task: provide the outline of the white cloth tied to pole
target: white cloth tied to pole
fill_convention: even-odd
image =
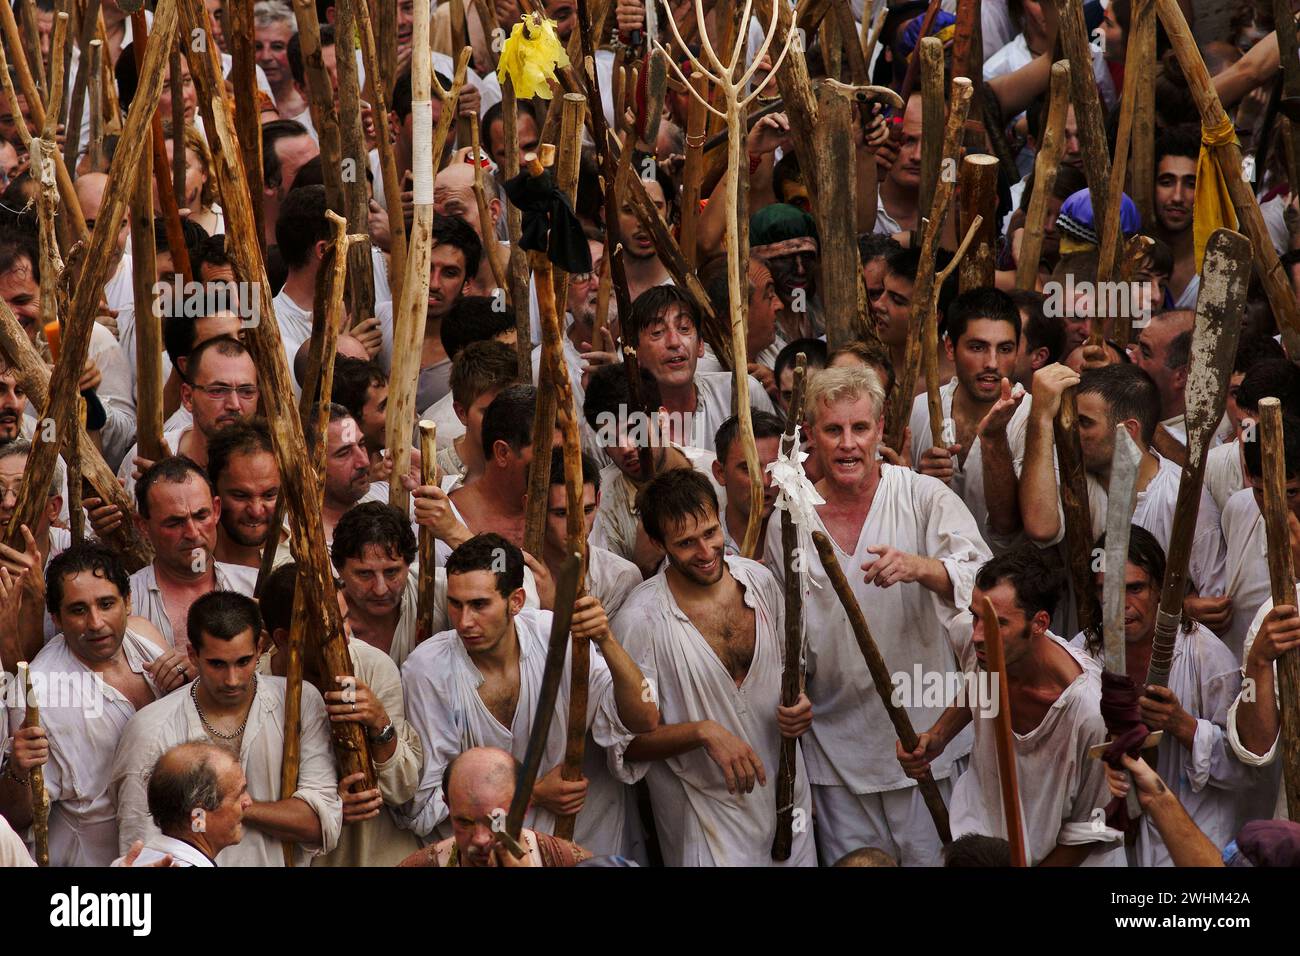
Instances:
[[[815,507],[826,503],[805,474],[802,463],[810,456],[800,449],[800,427],[796,425],[791,452],[787,455],[783,447],[779,448],[777,458],[766,467],[779,491],[774,506],[776,510],[788,510],[802,537],[810,534],[810,530],[816,523]]]

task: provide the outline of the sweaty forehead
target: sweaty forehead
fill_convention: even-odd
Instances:
[[[192,512],[211,507],[212,501],[210,490],[205,482],[190,472],[184,481],[160,481],[152,485],[149,490],[150,515],[155,519],[164,520],[171,517],[184,516]]]

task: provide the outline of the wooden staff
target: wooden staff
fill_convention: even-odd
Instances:
[[[155,108],[148,117],[148,131],[143,134],[151,138],[153,171],[157,188],[159,215],[163,222],[174,271],[181,274],[183,281],[190,282],[194,276],[185,241],[164,141],[160,111]],[[142,74],[149,48],[149,28],[142,9],[131,15],[133,34],[132,48],[138,75]],[[166,39],[170,33],[162,32],[161,57],[165,67],[169,57]],[[182,131],[173,131],[177,141],[173,143],[174,150],[183,150]],[[142,87],[137,86],[137,96]],[[173,89],[173,96],[180,95]],[[114,164],[118,161],[115,153]],[[156,17],[154,27],[157,32]]]
[[[516,349],[519,381],[525,384],[532,384],[531,361],[531,319],[529,309],[527,256],[520,245],[522,228],[520,211],[511,203],[506,203],[507,228],[510,239],[508,263],[509,294],[516,321]],[[517,103],[512,81],[507,75],[501,80],[503,132],[505,152],[505,176],[508,181],[519,174]]]
[[[812,539],[827,575],[842,605],[869,671],[880,702],[886,711],[905,750],[912,753],[920,743],[906,709],[893,703],[893,685],[890,671],[874,639],[858,602],[835,556],[834,547],[828,537],[820,531],[812,531]],[[927,771],[923,778],[918,780],[918,787],[942,841],[946,846],[952,840],[946,806],[931,773]]]
[[[1070,63],[1064,59],[1052,64],[1051,73],[1049,106],[1035,163],[1032,192],[1026,216],[1016,274],[1016,286],[1023,289],[1037,289],[1047,205],[1052,194],[1061,156],[1063,132],[1069,104],[1069,85]]]
[[[1095,624],[1095,581],[1091,565],[1092,529],[1078,425],[1075,386],[1063,391],[1058,412],[1053,423],[1054,440],[1059,470],[1059,487],[1064,526],[1064,541],[1067,572],[1074,591],[1078,630],[1085,630]]]
[[[680,245],[687,263],[693,268],[697,267],[696,231],[698,220],[700,193],[700,175],[703,159],[702,149],[704,140],[707,115],[704,104],[704,96],[707,91],[707,80],[702,73],[692,72],[689,81],[696,93],[689,102],[688,110],[680,210]]]
[[[523,771],[519,776],[507,819],[505,830],[514,840],[518,840],[544,753],[562,677],[571,620],[581,572],[581,560],[578,554],[570,554],[564,560],[556,584],[556,595],[544,672],[523,765]]]
[[[298,28],[298,36],[306,84],[306,92],[313,125],[316,131],[320,150],[323,177],[329,206],[335,209],[346,209],[343,191],[341,163],[342,153],[341,134],[335,93],[323,60],[320,36],[320,25],[314,0],[290,0]],[[336,57],[340,48],[341,39],[336,30]],[[416,60],[413,53],[411,63],[414,72]]]
[[[938,37],[924,36],[919,43],[922,108],[921,168],[918,209],[926,213],[932,209],[935,189],[940,173],[940,166],[945,148],[942,132],[945,127],[945,95],[943,43]]]
[[[391,63],[386,63],[378,50],[368,3],[360,0],[354,6],[358,27],[364,66],[370,91],[369,98],[375,118],[382,184],[389,224],[390,237],[388,267],[389,285],[392,301],[400,302],[404,280],[407,252],[407,238],[401,198],[402,184],[396,164],[389,113],[390,92],[392,88]],[[386,15],[396,4],[386,0],[380,6],[381,32]],[[395,36],[395,26],[394,33],[384,34],[386,38]],[[386,40],[385,49],[393,44]]]
[[[103,113],[103,92],[102,71],[103,43],[97,38],[90,42],[89,57],[89,99],[90,119],[89,136],[90,140],[88,150],[90,163],[93,171],[101,171],[107,167],[103,147],[104,130]]]
[[[1225,181],[1238,218],[1255,251],[1255,268],[1281,332],[1288,354],[1294,358],[1300,355],[1300,309],[1288,277],[1281,265],[1251,186],[1242,177],[1242,160],[1240,148],[1234,140],[1225,144],[1209,147]],[[1177,0],[1156,0],[1159,17],[1165,28],[1200,114],[1203,130],[1216,130],[1231,122],[1224,111]]]
[[[85,540],[85,513],[82,502],[83,482],[82,476],[83,446],[81,440],[86,419],[86,402],[84,396],[78,395],[76,403],[76,420],[78,426],[67,430],[63,453],[66,469],[70,533],[74,544],[82,544]]]
[[[417,636],[421,639],[431,636],[432,622],[432,610],[434,602],[435,554],[436,539],[431,529],[421,525],[419,532],[419,566],[417,600]],[[418,424],[421,456],[421,484],[434,485],[437,481],[437,470],[436,423],[423,418]]]
[[[137,411],[137,438],[139,454],[150,461],[159,461],[163,455],[163,430],[162,325],[153,290],[156,277],[154,221],[152,199],[152,158],[146,151],[141,157],[141,166],[129,217],[132,248],[132,272],[136,329]]]
[[[220,73],[213,61],[187,46],[186,50],[212,146],[213,170],[226,204],[226,249],[237,272],[257,290],[258,322],[245,333],[259,373],[262,400],[282,481],[280,489],[288,508],[293,547],[303,573],[299,580],[305,590],[305,624],[319,635],[322,677],[328,682],[352,672],[324,538],[318,486],[312,482],[301,425],[292,405],[293,389],[267,278],[256,239],[251,207],[244,186],[246,180]],[[375,786],[367,738],[361,726],[343,721],[331,728],[340,777],[362,772],[366,788]],[[198,0],[182,0],[182,25],[187,36],[203,22],[204,9]],[[173,0],[161,0],[167,8]]]
[[[1092,69],[1092,54],[1084,21],[1082,5],[1072,0],[1055,0],[1060,21],[1059,39],[1066,58],[1070,61],[1071,102],[1074,106],[1078,127],[1083,165],[1091,196],[1095,227],[1099,235],[1105,230],[1104,209],[1101,200],[1106,194],[1110,179],[1109,150],[1100,101]],[[1100,340],[1098,333],[1099,317],[1094,314],[1092,334]]]
[[[998,234],[997,225],[998,194],[997,189],[998,159],[991,154],[977,153],[963,156],[959,178],[960,203],[959,210],[959,229],[969,231],[970,225],[978,216],[981,220],[981,229],[975,236],[971,249],[964,258],[958,271],[960,291],[993,286],[995,273],[994,246]]]
[[[983,216],[976,214],[970,222],[962,239],[949,262],[937,275],[935,281],[935,287],[941,289],[950,276],[960,267],[977,234],[982,231],[984,220]]]
[[[184,206],[186,202],[185,187],[185,177],[186,167],[183,132],[186,124],[183,95],[171,97],[171,111],[170,124],[173,131],[173,147],[170,168],[170,178],[173,196],[178,207]],[[183,81],[179,51],[173,43],[169,50],[169,81],[173,90],[183,89]],[[260,138],[260,125],[256,135]]]
[[[248,180],[247,184],[259,243],[264,235],[263,190],[261,124],[258,108],[258,92],[255,71],[253,0],[230,0],[225,8],[229,15],[230,30],[227,35],[233,66],[231,77],[235,93],[235,114],[237,133]],[[181,138],[174,126],[174,151],[180,154]]]
[[[878,43],[889,8],[887,3],[882,3],[870,25],[870,34],[867,34],[868,21],[865,14],[862,21],[864,57],[869,69]]]
[[[1272,396],[1259,400],[1260,433],[1263,468],[1263,509],[1268,550],[1268,565],[1273,606],[1296,605],[1295,575],[1288,524],[1289,511],[1286,499],[1286,468],[1283,439],[1283,417],[1280,401]],[[1278,699],[1281,712],[1281,756],[1289,814],[1294,819],[1300,811],[1300,654],[1293,649],[1281,655],[1277,663]]]
[[[935,285],[934,257],[955,185],[949,177],[939,176],[928,222],[923,234],[918,272],[911,302],[911,323],[907,343],[905,366],[896,380],[894,391],[889,400],[886,424],[886,445],[901,452],[904,429],[911,412],[911,400],[919,367],[924,356],[927,386],[932,391],[938,391],[937,356],[937,319],[934,313],[938,290]],[[953,97],[944,132],[943,156],[955,163],[960,151],[960,136],[970,104],[972,88],[969,79],[958,77],[953,80]]]
[[[53,138],[60,119],[65,97],[64,92],[65,82],[64,59],[69,21],[69,15],[65,12],[60,12],[55,15],[53,26],[50,88],[46,109],[46,115],[41,134],[43,138]]]
[[[281,756],[280,799],[290,799],[297,788],[301,759],[301,705],[304,668],[303,650],[305,625],[308,609],[305,604],[305,589],[299,585],[295,576],[294,602],[287,648],[284,726],[285,730]],[[285,867],[295,867],[295,841],[281,840],[281,846]],[[272,538],[279,537],[279,525],[274,525],[264,548],[272,553],[276,550]],[[324,444],[323,435],[320,444]]]
[[[33,0],[17,0],[17,4],[22,21],[21,25],[26,43],[26,48],[37,51],[41,48],[38,22],[36,10]],[[37,88],[43,102],[49,99],[50,91],[47,83],[45,63],[42,55],[35,56]]]
[[[11,6],[7,3],[0,3],[0,28],[8,45],[14,69],[19,81],[19,87],[29,105],[34,125],[38,130],[45,126],[46,114],[43,102],[29,68],[24,50],[24,43]],[[72,182],[61,156],[56,154],[56,173],[60,197],[62,201],[64,213],[71,220],[76,238],[85,239],[88,232]],[[14,114],[19,115],[8,73],[9,64],[0,48],[0,72],[5,89],[15,107]],[[21,135],[25,125],[18,124],[23,145],[27,147],[27,139]]]
[[[1244,313],[1251,258],[1251,244],[1242,234],[1219,228],[1210,236],[1203,259],[1186,390],[1187,463],[1182,467],[1173,527],[1170,533],[1165,570],[1146,683],[1166,685],[1183,612],[1187,571],[1198,515],[1207,453],[1225,410],[1228,385],[1240,330],[1240,316]]]
[[[1108,188],[1105,197],[1106,208],[1099,233],[1100,241],[1097,277],[1098,283],[1109,281],[1119,266],[1118,257],[1120,250],[1120,214],[1126,174],[1136,118],[1139,95],[1125,95],[1122,99],[1114,156]],[[1149,74],[1154,75],[1154,62],[1143,61],[1145,23],[1140,21],[1144,19],[1154,25],[1154,6],[1140,1],[1132,5],[1132,19],[1128,35],[1125,77],[1134,76],[1134,83],[1143,83]],[[1107,316],[1113,321],[1119,320],[1119,316]]]
[[[803,611],[802,562],[798,555],[798,534],[789,508],[781,510],[781,537],[784,573],[785,625],[784,662],[782,676],[782,706],[792,707],[802,691]],[[777,825],[771,855],[777,861],[787,860],[792,852],[794,796],[797,767],[797,740],[782,737],[777,781]],[[796,449],[797,430],[803,419],[806,377],[806,355],[801,351],[795,358],[792,396],[781,448],[783,456],[792,456]]]
[[[1298,49],[1294,15],[1289,0],[1273,0],[1272,6],[1277,40],[1283,94],[1293,107],[1300,105],[1300,53]],[[1300,131],[1294,123],[1287,123],[1281,133],[1286,139],[1288,148],[1284,149],[1288,179],[1291,184],[1300,184]]]
[[[1131,287],[1139,270],[1150,257],[1154,242],[1152,238],[1139,233],[1126,241],[1120,265],[1120,279]],[[1119,350],[1126,350],[1131,338],[1134,317],[1131,310],[1122,310],[1122,314],[1116,317],[1112,330],[1112,339]]]
[[[49,822],[50,802],[44,781],[43,766],[32,767],[29,773],[29,784],[32,802],[32,827],[36,864],[41,867],[49,867]],[[25,715],[22,728],[40,727],[40,710],[32,686],[29,662],[21,661],[17,663],[17,677],[24,689]]]
[[[404,512],[408,509],[408,495],[399,478],[409,470],[412,426],[415,415],[414,406],[427,317],[428,284],[431,262],[434,182],[434,168],[446,142],[454,115],[452,108],[465,82],[466,70],[471,51],[467,47],[460,51],[450,91],[444,90],[432,74],[429,50],[428,24],[417,15],[412,56],[412,105],[414,158],[413,219],[402,298],[394,313],[394,341],[402,343],[401,351],[394,350],[386,424],[386,445],[393,464],[393,480],[390,484],[389,502]],[[436,130],[432,122],[432,99],[434,89],[442,105]]]
[[[349,233],[368,237],[349,246],[348,292],[352,318],[355,323],[364,322],[375,314],[374,272],[368,232],[369,195],[366,178],[369,163],[361,119],[361,107],[356,52],[357,17],[355,9],[367,0],[337,0],[336,61],[338,103],[340,123],[340,162],[352,164],[346,169],[341,169],[340,178]],[[435,172],[440,154],[434,156]],[[404,447],[410,448],[409,433]],[[454,100],[444,107],[454,106]]]
[[[570,204],[575,203],[581,155],[583,120],[587,102],[585,94],[566,94],[562,97],[560,135],[558,143],[556,170],[556,185],[569,199]],[[564,316],[567,307],[568,273],[552,264],[551,268],[556,316]]]
[[[102,81],[104,100],[105,135],[120,135],[122,126],[121,110],[117,93],[113,68],[110,58],[106,55],[102,58],[103,76]],[[101,6],[96,27],[96,34],[107,53],[109,48],[103,14]],[[119,1],[119,8],[124,5]]]
[[[133,187],[145,141],[144,135],[150,116],[149,104],[155,101],[161,88],[165,51],[160,47],[147,56],[138,89],[142,97],[132,103],[123,139],[109,176],[84,266],[63,329],[60,354],[51,378],[48,403],[43,408],[43,418],[63,427],[74,419],[79,379],[84,368],[101,291],[129,192]],[[45,504],[62,437],[47,442],[45,428],[37,428],[15,511],[6,529],[5,543],[22,550],[20,524],[31,525]],[[168,34],[176,25],[176,12],[173,0],[161,0],[157,16]],[[46,154],[57,157],[57,150]]]
[[[467,27],[465,6],[463,0],[450,0],[450,19],[451,45],[453,50],[461,50],[467,43]],[[469,144],[470,137],[470,127],[476,124],[476,118],[457,115],[456,120],[456,133],[455,142],[459,148]]]
[[[371,16],[367,10],[367,19],[376,23],[379,37],[383,40],[376,49],[376,69],[374,75],[380,78],[380,84],[386,92],[393,90],[396,79],[397,47],[398,43],[397,18],[397,4],[388,0],[371,0],[377,11],[377,15]],[[371,74],[371,66],[367,65],[367,73]]]
[[[814,144],[813,132],[816,128],[817,106],[804,52],[795,48],[773,71],[792,133],[791,139],[799,166],[804,173],[805,184],[814,189],[811,172],[821,163]],[[779,4],[774,30],[774,44],[783,49],[793,36],[799,36],[795,31],[795,15],[786,4]],[[799,25],[807,28],[801,21]]]
[[[983,623],[987,670],[997,687],[998,708],[993,720],[1004,816],[1012,866],[1025,867],[1027,863],[1020,804],[1011,710],[1009,700],[1009,687],[1003,646],[997,615],[990,600],[985,596],[980,612]]]
[[[811,173],[819,179],[817,191],[822,301],[824,308],[828,346],[833,350],[855,339],[854,320],[858,314],[857,297],[862,268],[857,246],[857,182],[852,125],[852,89],[828,79],[818,90],[818,151],[824,161]]]
[[[95,129],[95,116],[93,110],[93,89],[97,85],[102,95],[102,62],[96,67],[89,59],[90,44],[98,40],[96,32],[101,0],[88,0],[85,7],[77,34],[77,47],[79,51],[79,62],[68,105],[66,135],[63,151],[63,157],[66,167],[75,168],[80,141],[81,121],[88,89],[92,91],[91,129]],[[101,41],[100,50],[104,49]]]
[[[153,551],[147,540],[142,536],[135,518],[135,507],[125,493],[113,470],[108,467],[98,449],[84,434],[80,439],[83,450],[83,476],[99,498],[116,506],[124,516],[123,524],[105,535],[105,543],[120,555],[128,571],[132,573],[150,563],[153,558]],[[24,390],[34,407],[43,409],[49,405],[50,373],[45,363],[32,344],[25,331],[4,301],[0,298],[0,349],[19,386]],[[28,521],[30,527],[45,502],[42,498]],[[10,520],[10,528],[17,526],[14,520]]]
[[[729,133],[727,171],[725,194],[728,285],[731,315],[731,349],[733,368],[733,396],[751,487],[750,513],[740,552],[746,557],[753,557],[757,548],[763,509],[762,473],[757,454],[748,395],[747,317],[748,309],[747,281],[742,292],[742,276],[748,261],[748,220],[740,214],[739,198],[745,158],[744,113],[759,91],[745,92],[760,62],[767,54],[777,33],[780,0],[773,0],[770,24],[764,33],[764,39],[751,64],[736,77],[742,65],[747,29],[742,32],[725,63],[716,51],[705,30],[701,31],[701,43],[716,72],[712,73],[691,53],[682,39],[673,18],[666,18],[679,45],[686,50],[694,69],[708,77],[722,95],[725,112],[710,106],[710,111],[723,117]],[[777,70],[789,51],[791,37],[787,35],[786,42],[772,65]],[[695,0],[696,22],[705,23],[703,0]],[[751,0],[746,0],[741,21],[748,26]],[[694,92],[675,63],[673,68],[679,80]],[[854,289],[851,307],[856,309],[856,293]],[[668,52],[658,45],[663,56],[668,59]]]
[[[1125,70],[1124,97],[1132,96],[1135,101],[1135,114],[1133,119],[1129,171],[1131,194],[1144,224],[1153,221],[1154,211],[1154,125],[1155,107],[1154,100],[1156,49],[1156,0],[1138,0],[1132,6],[1130,33],[1130,45],[1126,53],[1126,61],[1136,56],[1138,63],[1151,66],[1150,70],[1134,71]],[[1138,46],[1136,50],[1131,46],[1136,31]]]

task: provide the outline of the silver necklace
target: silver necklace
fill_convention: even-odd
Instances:
[[[233,740],[241,737],[245,730],[251,710],[251,705],[243,721],[237,730],[229,734],[222,733],[215,729],[207,720],[198,702],[197,690],[198,680],[191,684],[191,697],[202,724],[206,731],[214,737],[225,740]],[[255,697],[257,684],[257,675],[253,674],[253,694]]]

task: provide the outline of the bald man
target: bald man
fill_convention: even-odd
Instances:
[[[591,853],[572,842],[526,828],[521,830],[519,842],[526,852],[517,860],[498,837],[504,826],[522,768],[510,753],[495,747],[477,747],[465,751],[449,764],[443,774],[443,791],[447,796],[453,833],[451,837],[417,851],[399,865],[406,867],[491,867],[554,867],[573,866],[590,857]]]
[[[113,249],[103,293],[110,309],[120,310],[125,307],[133,310],[134,304],[132,281],[132,257],[124,253],[129,231],[128,223],[124,220],[119,230],[116,244]],[[108,178],[106,174],[98,172],[88,172],[77,177],[74,181],[74,188],[80,208],[89,228],[93,228],[104,198]]]
[[[469,150],[460,150],[452,157],[452,161],[436,175],[434,205],[436,214],[462,218],[472,227],[485,247],[476,275],[469,277],[471,285],[468,294],[493,295],[497,284],[491,268],[488,252],[488,243],[500,244],[502,261],[508,254],[508,246],[498,243],[496,227],[504,211],[503,204],[497,193],[495,180],[489,170],[484,170],[483,177],[485,194],[490,221],[486,226],[481,222],[474,190],[474,167],[467,159]]]
[[[1186,309],[1177,309],[1163,312],[1153,316],[1148,325],[1140,329],[1136,342],[1129,347],[1133,363],[1148,373],[1157,386],[1161,402],[1161,425],[1181,444],[1186,444],[1185,405],[1185,390],[1190,362],[1190,352],[1196,312]]]
[[[158,758],[147,785],[147,801],[150,814],[161,833],[149,839],[137,857],[128,863],[130,854],[113,862],[114,866],[154,867],[167,856],[171,858],[170,867],[216,867],[215,858],[226,847],[239,843],[242,838],[244,812],[253,802],[248,793],[247,782],[239,761],[228,751],[206,742],[190,742],[173,747]]]

